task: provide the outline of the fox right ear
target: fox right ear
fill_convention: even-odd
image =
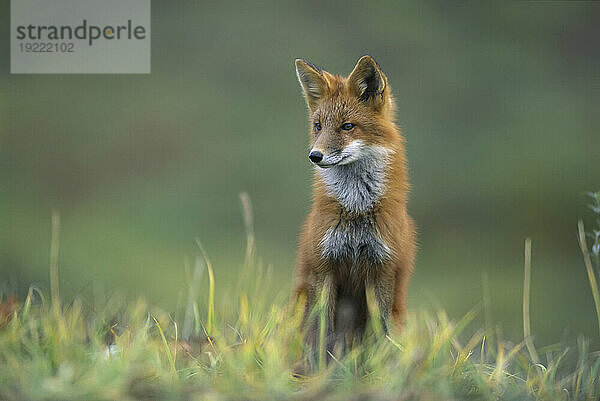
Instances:
[[[314,110],[319,101],[325,93],[327,86],[327,82],[323,75],[323,71],[314,65],[302,59],[296,59],[295,62],[297,77],[302,87],[307,104],[310,109]]]
[[[384,93],[387,85],[387,79],[373,58],[365,54],[357,63],[354,69],[348,78],[349,85],[360,100],[369,105],[379,108],[385,103]]]

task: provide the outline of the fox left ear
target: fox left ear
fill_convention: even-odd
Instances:
[[[384,94],[387,84],[387,79],[373,58],[365,54],[357,63],[354,69],[348,77],[348,84],[359,99],[367,104],[377,108],[381,107],[385,103]]]

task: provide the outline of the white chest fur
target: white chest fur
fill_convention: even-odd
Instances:
[[[368,214],[355,217],[349,220],[341,217],[337,224],[327,230],[320,243],[322,250],[322,257],[336,262],[351,262],[349,263],[363,262],[375,264],[379,264],[384,262],[391,256],[391,251],[387,244],[383,241],[377,229],[377,225],[373,214]]]

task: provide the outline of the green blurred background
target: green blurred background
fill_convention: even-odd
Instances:
[[[581,334],[597,338],[594,308],[575,234],[579,216],[593,222],[581,192],[600,188],[600,5],[587,2],[513,2],[501,5],[471,3],[395,2],[248,2],[211,4],[196,1],[152,2],[152,73],[148,75],[9,75],[9,5],[3,0],[0,51],[0,282],[5,291],[25,291],[32,282],[47,289],[51,210],[59,211],[62,222],[60,242],[60,286],[65,297],[98,289],[143,297],[172,309],[188,288],[183,262],[199,255],[194,238],[200,238],[214,264],[218,291],[234,278],[244,258],[245,238],[238,194],[246,190],[253,201],[258,254],[265,265],[272,265],[276,289],[290,289],[299,226],[310,205],[311,167],[307,158],[307,129],[305,105],[293,70],[293,60],[300,56],[334,73],[348,73],[362,54],[372,54],[387,74],[397,100],[397,121],[405,132],[413,191],[409,208],[419,227],[419,254],[409,302],[412,308],[442,306],[456,319],[482,299],[482,276],[488,275],[493,319],[502,324],[506,338],[520,339],[524,238],[533,239],[532,328],[540,345]]]

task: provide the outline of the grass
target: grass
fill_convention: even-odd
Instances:
[[[590,351],[586,340],[580,339],[575,347],[558,344],[540,349],[535,348],[529,322],[529,289],[531,269],[531,241],[526,241],[523,309],[524,339],[513,344],[502,337],[502,329],[487,318],[488,298],[457,321],[450,320],[444,311],[413,310],[408,314],[405,328],[401,334],[385,336],[377,326],[361,345],[343,356],[325,355],[324,348],[310,373],[301,374],[304,358],[304,336],[298,311],[287,308],[285,292],[275,299],[267,297],[270,273],[254,260],[251,211],[248,197],[242,197],[248,240],[246,259],[239,273],[239,282],[218,291],[209,261],[203,249],[193,269],[189,269],[189,297],[181,310],[171,313],[139,300],[132,302],[115,296],[102,302],[88,303],[83,297],[61,302],[58,293],[58,217],[54,217],[50,298],[36,287],[32,287],[23,301],[5,295],[0,306],[0,400],[128,400],[145,399],[223,400],[598,400],[600,396],[600,353]],[[588,253],[584,226],[580,223],[580,241],[595,300],[598,292],[596,277],[600,274],[598,251],[600,234],[592,231],[592,251]],[[600,202],[600,194],[593,194],[596,205]],[[227,301],[217,303],[216,294]],[[209,281],[203,281],[205,270]]]

